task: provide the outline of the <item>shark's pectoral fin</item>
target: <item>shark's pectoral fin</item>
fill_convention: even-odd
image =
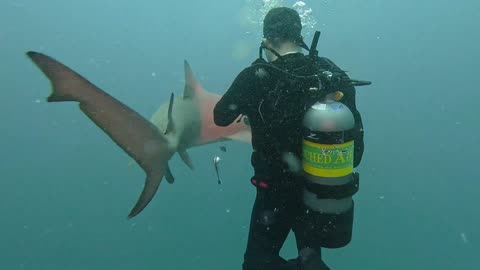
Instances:
[[[174,134],[175,130],[175,127],[173,119],[172,114],[174,99],[174,93],[171,93],[169,105],[168,110],[168,121],[166,130],[164,134],[168,134],[173,132]]]
[[[187,150],[181,150],[180,152],[179,150],[179,154],[184,163],[192,170],[194,170],[193,162],[192,161],[190,157],[186,151]]]
[[[173,184],[175,180],[173,175],[169,166],[167,164],[165,175],[165,177],[168,183]]]

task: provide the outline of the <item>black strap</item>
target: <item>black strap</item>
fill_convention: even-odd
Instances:
[[[311,57],[316,61],[318,56],[318,52],[317,47],[321,31],[316,31],[313,38],[312,43],[310,47],[309,52],[310,57]]]
[[[342,185],[337,185],[333,186],[329,185],[324,185],[313,183],[307,180],[305,184],[307,190],[317,195],[317,199],[341,199],[353,196],[354,194],[358,192],[359,188],[359,174],[355,172],[352,175],[352,181],[346,184]]]

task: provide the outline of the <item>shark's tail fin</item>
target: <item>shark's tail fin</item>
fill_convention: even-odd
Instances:
[[[86,93],[75,93],[76,90],[86,88],[85,84],[90,84],[90,82],[84,78],[73,72],[67,67],[51,58],[43,54],[31,51],[26,53],[52,82],[52,93],[47,99],[48,102],[75,101],[81,101],[81,97]]]
[[[129,216],[133,217],[142,211],[152,199],[156,192],[164,175],[168,161],[172,157],[173,153],[169,146],[169,142],[155,126],[138,113],[94,85],[77,73],[51,57],[35,52],[26,53],[48,78],[52,84],[53,90],[47,101],[80,101],[80,109],[140,166],[145,172],[147,176],[142,194]]]
[[[166,166],[157,166],[154,170],[147,172],[147,177],[145,181],[145,185],[143,190],[140,196],[135,205],[132,209],[128,216],[129,219],[134,217],[140,213],[150,202],[153,198],[157,191],[162,179],[166,172],[168,165]]]

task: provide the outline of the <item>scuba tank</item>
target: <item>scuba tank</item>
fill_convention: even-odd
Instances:
[[[343,97],[343,93],[335,90],[350,86],[359,86],[372,84],[368,81],[360,81],[351,79],[343,73],[333,73],[328,70],[319,70],[321,85],[317,88],[309,89],[313,91],[320,91],[324,93],[324,98],[313,104],[307,111],[303,120],[304,135],[303,140],[303,153],[302,160],[303,170],[306,180],[306,184],[304,192],[304,203],[309,209],[323,213],[339,214],[350,210],[353,204],[352,197],[358,190],[359,183],[358,174],[353,172],[354,156],[354,139],[346,135],[349,130],[355,128],[355,121],[352,111],[345,105],[339,101]],[[310,55],[315,62],[319,55],[316,47],[320,33],[316,31],[310,50]]]
[[[319,80],[319,84],[309,89],[315,94],[320,93],[320,97],[306,112],[303,119],[303,149],[302,157],[303,173],[305,177],[305,185],[303,193],[303,202],[306,209],[304,217],[304,233],[319,246],[329,248],[338,248],[346,246],[352,240],[354,212],[354,201],[351,197],[359,191],[359,174],[354,171],[354,156],[355,142],[352,134],[348,132],[355,127],[355,119],[351,110],[340,101],[344,94],[336,90],[354,86],[371,85],[369,81],[352,80],[343,72],[331,72],[336,70],[329,62],[326,69],[318,62],[318,53],[316,47],[320,33],[316,31],[310,50],[311,59],[317,63]],[[328,69],[328,65],[332,67],[332,71]]]

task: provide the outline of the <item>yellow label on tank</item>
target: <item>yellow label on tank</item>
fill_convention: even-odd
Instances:
[[[304,171],[314,176],[325,177],[339,177],[348,175],[353,172],[353,165],[354,143],[355,142],[351,141],[341,144],[321,144],[305,140],[303,142],[303,167]]]

